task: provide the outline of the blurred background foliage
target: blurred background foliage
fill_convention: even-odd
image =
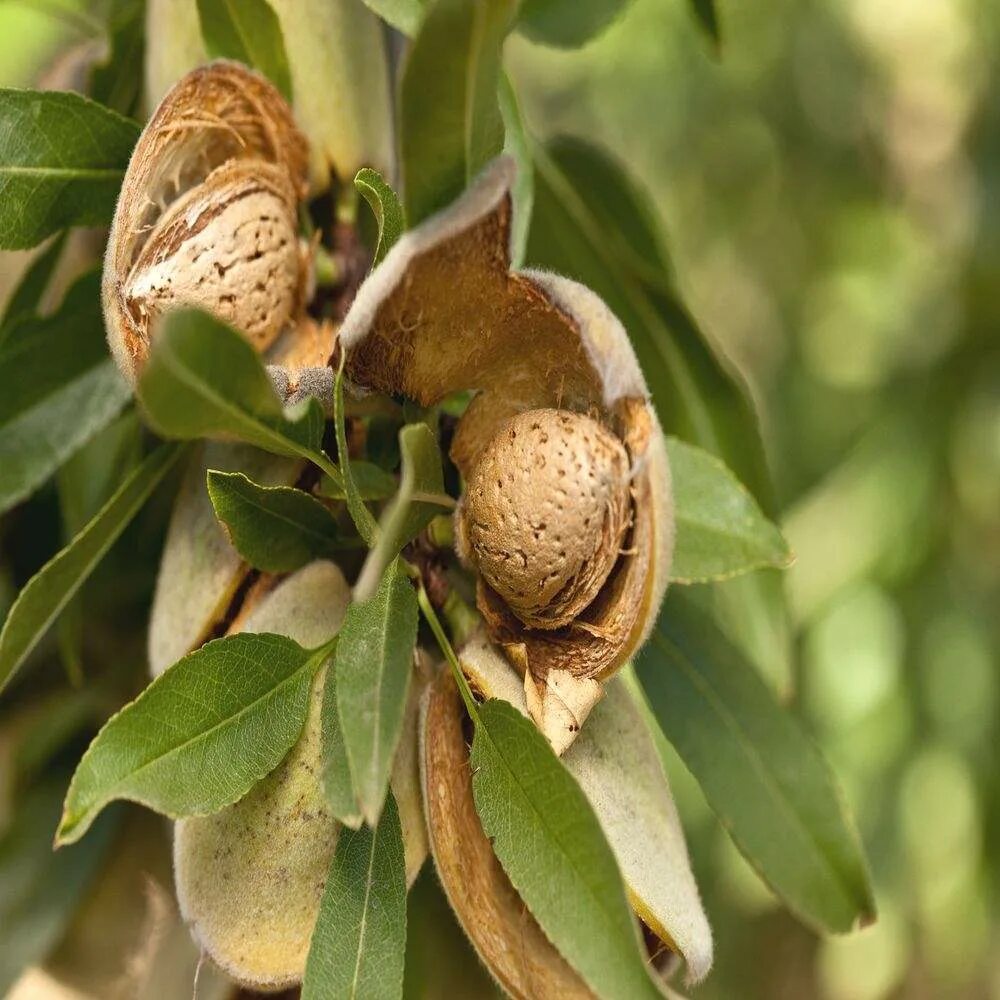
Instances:
[[[869,929],[843,939],[819,939],[779,906],[752,875],[678,763],[673,782],[717,941],[717,969],[694,996],[708,998],[1000,998],[1000,10],[994,0],[721,0],[719,53],[699,34],[684,0],[636,0],[603,36],[577,52],[560,52],[513,37],[506,62],[536,136],[578,135],[603,144],[638,178],[656,202],[668,235],[677,281],[694,315],[749,378],[761,415],[785,528],[798,557],[787,579],[797,651],[794,704],[830,755],[872,860],[881,919]],[[31,85],[72,42],[91,44],[101,34],[103,3],[92,7],[72,0],[0,0],[0,86]],[[31,523],[58,523],[53,495],[32,503],[5,539],[7,559],[0,570],[0,613],[18,574],[17,543]],[[156,553],[155,527],[163,512],[153,511],[124,547]],[[149,579],[128,580],[122,600],[135,611],[148,596]],[[0,259],[4,295],[27,255],[5,254]],[[141,656],[140,614],[132,648],[119,636],[129,658]]]
[[[881,915],[876,926],[848,938],[819,940],[782,911],[736,853],[680,767],[672,777],[718,942],[716,970],[696,996],[870,1000],[886,997],[1000,997],[998,692],[1000,629],[1000,141],[1000,7],[988,0],[721,0],[722,48],[715,57],[679,0],[638,0],[608,32],[580,52],[560,53],[513,39],[507,60],[535,132],[597,138],[627,165],[655,199],[665,224],[679,287],[702,326],[748,377],[759,408],[785,527],[798,559],[787,578],[798,651],[794,702],[834,763],[870,853]]]

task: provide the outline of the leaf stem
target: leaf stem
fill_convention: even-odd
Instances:
[[[456,654],[432,605],[422,582],[418,586],[418,602],[422,613],[433,633],[440,649],[449,664],[467,710],[475,725],[479,726],[479,717],[477,706]]]

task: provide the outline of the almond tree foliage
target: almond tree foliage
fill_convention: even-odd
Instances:
[[[4,747],[0,839],[0,920],[9,944],[0,960],[0,991],[33,966],[96,997],[127,973],[145,995],[188,996],[199,956],[183,922],[192,923],[209,959],[201,992],[232,997],[233,983],[300,988],[303,996],[421,996],[459,982],[474,993],[494,988],[456,927],[449,903],[488,972],[513,996],[526,991],[477,934],[477,921],[504,920],[460,897],[448,873],[463,859],[526,919],[541,978],[604,997],[661,996],[681,963],[690,983],[708,974],[713,948],[664,770],[681,761],[755,874],[799,921],[823,933],[848,933],[877,919],[866,858],[835,776],[788,697],[792,645],[781,573],[791,563],[753,403],[741,376],[705,335],[677,289],[660,218],[615,152],[581,136],[543,141],[527,128],[504,52],[511,35],[566,49],[591,41],[622,13],[620,1],[400,0],[334,5],[339,34],[303,31],[292,2],[201,0],[172,13],[177,39],[152,31],[160,4],[111,4],[104,55],[81,52],[61,87],[0,91],[0,247],[38,248],[0,323],[0,583],[9,592],[0,639],[0,745]],[[288,195],[310,264],[307,318],[317,338],[403,291],[415,298],[414,325],[449,311],[421,289],[420,255],[462,244],[448,221],[464,212],[487,233],[506,225],[482,272],[512,301],[524,266],[579,281],[622,324],[662,428],[673,484],[671,588],[643,645],[558,757],[531,699],[544,697],[485,639],[475,577],[455,552],[464,485],[457,430],[488,394],[452,393],[429,403],[414,391],[356,391],[350,343],[325,354],[316,381],[292,385],[276,354],[260,353],[223,317],[194,308],[170,309],[151,326],[149,353],[133,371],[106,350],[100,262],[136,141],[162,94],[139,92],[137,74],[152,92],[169,54],[181,74],[218,56],[254,68],[290,100],[311,148],[302,158],[303,191]],[[362,87],[317,106],[309,73],[371,43],[391,59],[391,95]],[[213,559],[228,575],[199,620],[178,617],[164,639],[149,608],[192,597]],[[713,2],[691,4],[705,51],[727,56]],[[325,858],[307,919],[287,872]],[[206,894],[206,880],[233,863],[261,876],[253,884]],[[80,929],[106,919],[108,947],[98,962],[81,957]],[[258,902],[304,948],[259,940]],[[120,918],[101,899],[117,878],[135,890]],[[173,820],[176,904],[162,831],[147,810]],[[139,873],[152,873],[163,918],[150,925]],[[396,113],[388,149],[370,138],[370,118]],[[270,946],[274,972],[257,974],[243,959]],[[210,165],[226,139],[215,137],[200,153]],[[181,171],[172,189],[163,199],[188,197]]]

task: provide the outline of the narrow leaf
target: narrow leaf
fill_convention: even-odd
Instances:
[[[793,716],[782,710],[750,664],[691,600],[676,591],[669,595],[652,638],[637,661],[638,675],[657,720],[695,778],[740,850],[789,907],[810,923],[831,931],[847,931],[873,921],[875,908],[862,849],[826,761]]]
[[[477,173],[503,147],[504,131],[498,100],[501,47],[516,5],[512,0],[483,0],[474,4],[463,0],[436,0],[429,7],[411,47],[401,78],[399,109],[400,156],[404,182],[406,217],[413,226],[451,202]]]
[[[231,473],[209,470],[207,478],[208,490],[216,515],[225,527],[233,545],[242,557],[255,568],[274,573],[290,572],[317,558],[333,556],[349,546],[340,538],[334,517],[324,505],[305,491],[289,487],[262,487],[240,473]]]
[[[53,233],[68,226],[97,226],[111,221],[121,181],[140,128],[135,123],[79,95],[62,92],[1,89],[0,94],[0,249],[21,249],[34,246]]]
[[[36,574],[22,590],[7,616],[0,634],[0,691],[7,684],[16,670],[35,647],[50,626],[134,517],[154,490],[176,463],[183,451],[176,446],[163,445],[150,455],[124,482],[108,502],[83,530]]]
[[[234,438],[280,455],[317,460],[324,423],[318,401],[310,399],[303,408],[287,416],[257,352],[235,330],[206,313],[190,309],[171,311],[158,329],[148,361],[136,390],[150,425],[164,437],[184,439],[211,438]]]
[[[357,499],[364,501],[389,499],[397,491],[397,481],[395,477],[373,462],[358,460],[349,462]],[[347,492],[342,481],[335,482],[328,476],[324,475],[321,479],[318,489],[319,494],[330,499],[339,500],[347,500]]]
[[[402,466],[399,490],[380,521],[376,543],[363,566],[355,588],[356,599],[363,602],[373,593],[386,568],[405,546],[439,514],[454,506],[454,502],[444,491],[441,457],[437,442],[429,427],[422,422],[404,426],[399,435]]]
[[[5,332],[17,319],[37,313],[41,302],[65,243],[65,232],[55,237],[35,258],[28,267],[9,298],[0,325],[0,344],[5,338]]]
[[[475,803],[485,831],[507,875],[550,940],[598,995],[609,998],[661,997],[647,969],[635,920],[628,904],[617,865],[594,812],[580,789],[533,724],[506,701],[492,699],[479,706],[471,757]]]
[[[145,0],[118,0],[109,11],[107,29],[108,45],[106,58],[92,70],[88,92],[93,99],[117,112],[128,116],[141,112],[140,101],[144,76],[145,50]]]
[[[34,788],[17,806],[10,823],[0,838],[0,925],[3,929],[3,946],[0,950],[0,995],[6,996],[25,968],[42,962],[58,944],[108,853],[118,826],[118,817],[111,813],[103,817],[88,841],[53,855],[52,839],[58,820],[63,787],[58,781]]]
[[[505,72],[501,77],[499,93],[500,107],[505,129],[504,153],[512,157],[517,165],[516,179],[512,190],[513,216],[511,239],[511,264],[513,268],[523,267],[526,251],[534,198],[534,171],[532,160],[531,144],[515,91],[508,76]]]
[[[315,650],[306,650],[285,636],[266,634],[235,634],[211,642],[185,657],[152,682],[138,698],[109,719],[81,759],[67,794],[56,844],[72,843],[82,837],[102,808],[116,798],[133,800],[170,817],[208,815],[236,801],[278,765],[301,734],[307,711],[313,675],[330,654],[334,640]]]
[[[335,669],[328,669],[324,681],[321,711],[321,739],[324,793],[332,814],[339,822],[353,829],[359,828],[363,821],[354,784],[340,720],[337,693],[337,678]]]
[[[292,94],[291,77],[280,22],[267,0],[196,0],[203,38],[209,55],[215,57],[234,59],[259,70],[270,79],[287,98]]]
[[[406,885],[402,833],[396,802],[390,793],[379,825],[373,829],[345,830],[341,832],[328,875],[309,952],[302,991],[302,1000],[320,1000],[337,997],[371,1000],[398,1000],[402,997],[406,935]]]
[[[377,821],[385,798],[394,755],[401,731],[410,681],[416,637],[418,612],[416,596],[400,562],[396,560],[388,567],[374,596],[369,601],[354,604],[348,609],[342,629],[335,659],[336,697],[340,726],[349,762],[353,785],[362,815],[371,826]]]
[[[670,577],[677,582],[686,583],[723,579],[766,566],[779,568],[787,565],[792,555],[779,529],[764,517],[753,498],[723,463],[708,452],[674,438],[667,439],[673,485],[677,536]]]
[[[627,7],[631,0],[522,0],[519,11],[518,25],[521,32],[536,42],[566,48],[579,47],[605,30]]]
[[[406,228],[405,214],[396,193],[377,171],[366,167],[357,172],[354,182],[356,187],[368,203],[376,219],[378,227],[378,239],[374,256],[373,265],[378,265]]]
[[[393,27],[408,37],[415,35],[420,25],[428,0],[364,0],[365,4],[380,17]]]
[[[335,379],[334,392],[334,425],[339,465],[335,482],[339,480],[344,492],[347,508],[362,539],[370,546],[374,543],[378,528],[374,518],[365,505],[353,473],[353,464],[350,459],[346,436],[343,390],[343,356]]]
[[[46,318],[23,316],[11,326],[0,344],[0,513],[29,495],[98,430],[112,420],[128,399],[130,392],[107,355],[100,304],[99,275],[92,271],[74,283],[56,314]]]

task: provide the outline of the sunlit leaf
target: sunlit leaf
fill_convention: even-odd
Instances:
[[[396,802],[390,793],[377,827],[342,831],[337,842],[310,947],[302,990],[302,1000],[324,1000],[335,997],[365,998],[369,1000],[391,1000],[402,997],[406,935],[406,884],[402,833]]]
[[[99,276],[92,272],[75,282],[58,311],[50,317],[23,316],[8,329],[0,344],[0,512],[7,509],[34,491],[77,449],[121,410],[130,392],[107,355],[100,305]]]
[[[127,162],[140,133],[137,124],[78,94],[4,89],[0,91],[0,249],[19,249],[33,246],[64,227],[101,225],[110,222]]]
[[[237,634],[215,640],[178,661],[105,725],[80,761],[67,794],[56,843],[71,843],[82,837],[101,810],[114,799],[131,799],[172,818],[210,814],[236,801],[279,764],[300,735],[305,720],[313,676],[332,651],[332,641],[316,650],[306,650],[285,636],[265,634]]]
[[[411,37],[417,32],[425,10],[429,0],[364,0],[366,5],[389,24],[404,34]]]
[[[669,594],[653,636],[637,660],[638,676],[653,711],[664,732],[696,779],[739,849],[791,909],[812,924],[832,931],[848,931],[873,921],[875,908],[863,853],[827,763],[794,717],[782,709],[749,663],[723,635],[709,617],[680,592]]]
[[[335,659],[336,692],[340,729],[348,757],[353,786],[362,816],[371,826],[377,822],[384,802],[395,752],[401,732],[409,687],[416,639],[418,610],[416,596],[400,562],[396,560],[388,567],[374,596],[363,603],[355,603],[348,609],[341,631]]]
[[[709,453],[675,438],[669,438],[667,443],[672,476],[677,534],[670,578],[681,583],[700,582],[726,578],[766,566],[785,567],[790,559],[790,551],[778,528],[765,518],[753,498],[721,461]]]
[[[8,683],[13,674],[42,638],[49,627],[135,516],[153,491],[175,464],[183,452],[177,445],[163,445],[149,456],[122,484],[109,501],[81,532],[37,573],[22,590],[7,616],[0,634],[0,691]]]
[[[513,215],[511,242],[511,264],[516,268],[523,266],[534,199],[534,173],[531,146],[515,91],[507,74],[501,74],[499,94],[500,107],[505,129],[504,153],[512,157],[517,167],[516,178],[512,189]]]
[[[507,875],[550,940],[599,996],[610,998],[661,997],[648,972],[636,922],[627,901],[618,868],[595,814],[582,792],[533,723],[505,701],[493,699],[478,707],[471,757],[474,797],[482,824]]]
[[[399,104],[400,159],[404,183],[404,201],[409,225],[415,225],[434,212],[450,203],[489,160],[501,150],[504,140],[504,129],[498,101],[501,47],[516,6],[513,0],[483,0],[474,4],[464,0],[436,0],[428,8],[408,54],[401,81]]]
[[[304,491],[290,487],[266,487],[258,485],[242,474],[209,470],[206,485],[216,514],[225,527],[234,547],[251,566],[272,573],[289,572],[304,565],[312,559],[335,555],[346,547],[345,540],[340,537],[334,517],[322,503]]]
[[[354,183],[369,205],[376,219],[378,227],[378,239],[374,255],[373,266],[378,264],[406,228],[405,214],[396,193],[377,171],[367,167],[361,169],[355,177]]]
[[[210,56],[233,59],[257,69],[271,80],[287,98],[292,94],[291,78],[280,21],[267,0],[197,0],[197,9],[206,48]]]

